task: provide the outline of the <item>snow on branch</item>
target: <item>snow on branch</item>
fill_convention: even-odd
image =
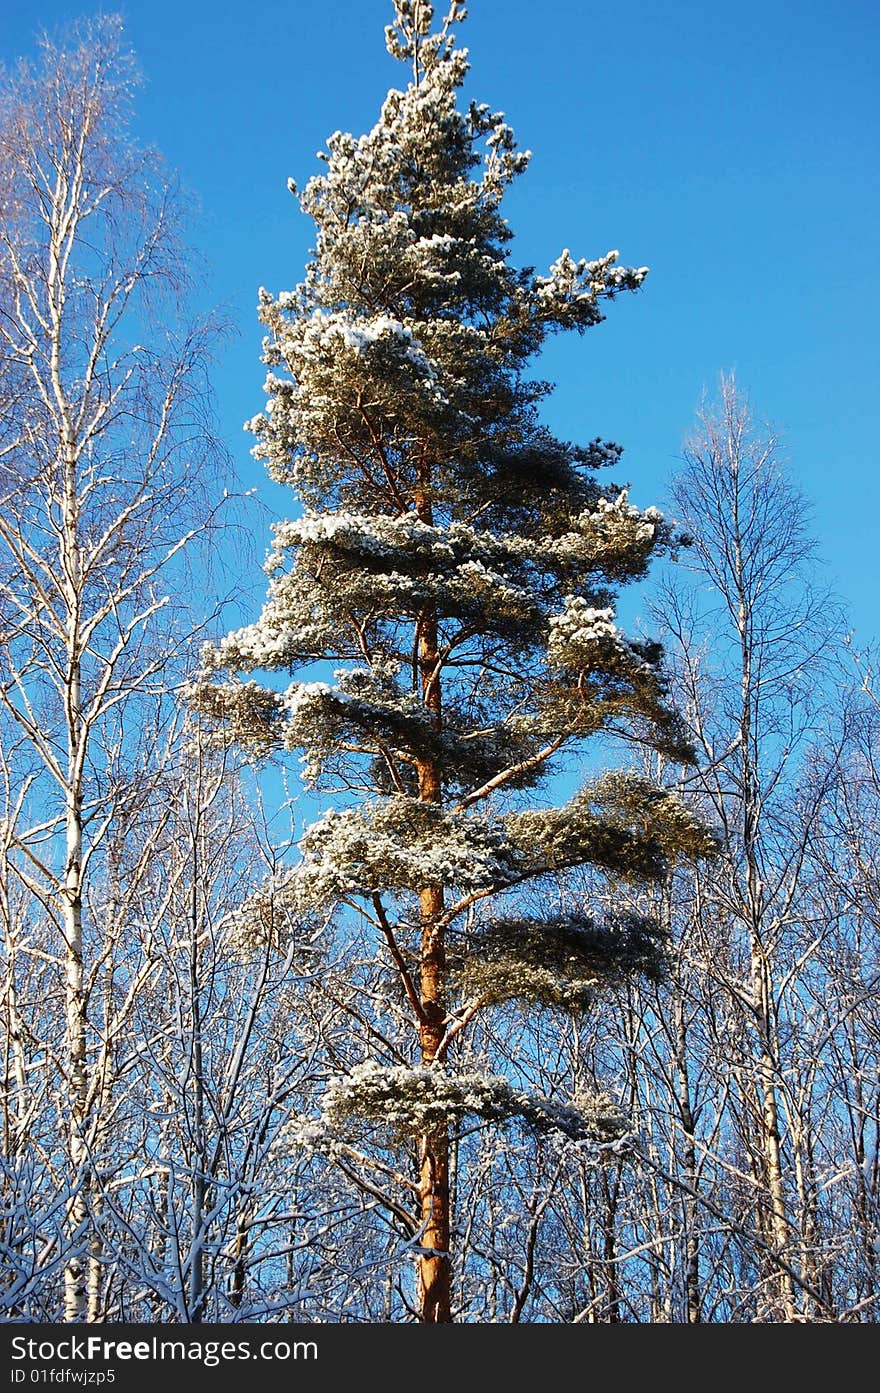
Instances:
[[[487,1004],[498,1004],[508,1000],[528,1000],[576,1013],[589,1010],[600,990],[639,973],[658,980],[665,970],[664,933],[656,922],[636,914],[625,913],[598,920],[586,915],[555,916],[544,919],[520,918],[498,919],[481,926],[449,955],[453,978],[465,996],[478,997]]]
[[[593,607],[583,597],[567,595],[562,613],[552,616],[549,623],[548,658],[553,667],[574,671],[609,670],[631,679],[646,669],[653,674],[653,667],[615,625],[613,607]]]
[[[715,837],[679,797],[635,775],[609,774],[583,790],[565,808],[527,811],[499,817],[453,810],[398,794],[342,810],[332,808],[308,828],[301,842],[303,860],[290,876],[285,892],[298,912],[348,898],[368,896],[378,891],[419,891],[428,884],[453,887],[466,895],[496,891],[558,870],[588,864],[636,882],[662,879],[676,858],[706,856],[715,852]]]
[[[302,843],[304,858],[296,874],[296,893],[301,906],[321,904],[349,895],[364,895],[388,889],[417,891],[428,884],[455,885],[467,892],[506,885],[518,878],[519,858],[507,843],[502,823],[481,816],[442,810],[439,806],[397,794],[386,799],[345,810],[331,809],[308,829]]]
[[[584,329],[600,322],[604,317],[599,308],[600,299],[611,299],[622,291],[638,289],[649,272],[647,267],[635,269],[617,266],[619,252],[614,250],[595,260],[574,259],[567,247],[551,267],[548,277],[535,276],[534,297],[538,312],[557,327]]]
[[[257,754],[269,753],[278,746],[280,725],[283,715],[283,702],[280,694],[261,686],[254,681],[231,683],[213,683],[209,681],[195,681],[184,690],[184,698],[192,709],[205,719],[209,730],[201,732],[214,744],[223,748],[232,741]]]
[[[714,855],[718,846],[714,833],[679,796],[634,773],[616,772],[607,774],[582,790],[562,809],[528,810],[504,818],[510,843],[521,851],[525,872],[534,875],[590,863],[633,882],[661,880],[678,857],[696,858]]]
[[[325,1093],[319,1119],[298,1119],[284,1131],[288,1145],[324,1150],[354,1122],[378,1128],[393,1141],[437,1132],[453,1121],[467,1117],[497,1122],[515,1120],[539,1132],[556,1133],[572,1141],[610,1142],[621,1139],[629,1130],[628,1122],[608,1095],[579,1093],[567,1103],[517,1089],[503,1076],[474,1073],[451,1075],[435,1067],[386,1066],[369,1059],[345,1074],[331,1080]]]

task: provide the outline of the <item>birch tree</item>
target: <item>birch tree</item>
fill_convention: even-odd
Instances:
[[[724,855],[688,892],[689,938],[710,945],[704,964],[732,1007],[726,1071],[732,1085],[728,1109],[737,1119],[740,1153],[734,1160],[751,1176],[755,1266],[756,1318],[792,1320],[802,1316],[798,1236],[793,1217],[797,1127],[785,1124],[799,1061],[792,1054],[799,978],[820,951],[823,935],[804,913],[809,845],[818,831],[837,756],[823,712],[828,707],[830,652],[840,611],[822,587],[815,586],[814,547],[807,523],[807,506],[785,470],[776,433],[756,424],[745,395],[731,378],[722,380],[719,402],[705,406],[686,447],[684,467],[672,487],[676,507],[694,542],[686,560],[696,583],[690,587],[669,581],[659,605],[682,705],[703,758],[703,769],[688,782],[708,800],[724,833]],[[808,779],[813,745],[822,736],[828,758],[824,779]]]
[[[358,1031],[319,1108],[289,1140],[340,1155],[355,1135],[374,1159],[381,1143],[414,1147],[415,1180],[407,1179],[408,1161],[384,1164],[418,1267],[414,1315],[426,1324],[452,1320],[451,1136],[454,1125],[520,1126],[609,1146],[628,1129],[618,1107],[597,1085],[569,1098],[531,1092],[512,1060],[506,1073],[490,1074],[472,1043],[477,1025],[513,999],[539,1009],[581,1010],[602,983],[660,969],[663,936],[650,918],[612,911],[554,912],[550,895],[561,870],[587,863],[634,883],[662,877],[676,856],[708,853],[714,840],[683,800],[626,768],[588,779],[563,806],[553,806],[546,777],[601,732],[646,740],[680,761],[692,754],[665,696],[657,646],[628,639],[615,622],[615,592],[671,545],[673,535],[656,508],[640,509],[602,472],[619,464],[621,448],[599,438],[580,446],[556,439],[537,413],[547,385],[527,377],[527,364],[551,334],[597,326],[606,303],[641,286],[646,270],[622,266],[615,250],[588,261],[564,250],[546,274],[513,267],[501,199],[529,162],[500,111],[457,102],[469,66],[452,30],[466,15],[457,2],[437,25],[430,4],[397,0],[386,46],[410,74],[406,88],[389,92],[375,128],[360,138],[337,132],[327,141],[325,172],[305,185],[301,207],[315,223],[315,254],[295,291],[260,295],[269,406],[250,423],[272,479],[291,487],[303,513],[277,526],[268,562],[269,594],[261,616],[208,653],[197,705],[227,733],[259,751],[303,750],[306,775],[331,803],[301,839],[302,859],[272,887],[303,917],[338,906],[359,915],[373,937],[372,959],[399,1011],[394,1032]],[[544,909],[530,915],[517,898],[525,885],[545,887]],[[290,685],[271,676],[297,671]]]
[[[106,1056],[93,1025],[99,999],[111,1000],[110,1035],[121,1032],[132,996],[115,999],[115,952],[123,925],[89,912],[89,888],[99,879],[102,847],[118,813],[144,796],[150,743],[136,738],[162,691],[183,637],[170,603],[186,543],[205,525],[200,478],[206,459],[203,424],[204,358],[209,331],[187,323],[179,302],[185,281],[175,197],[155,156],[136,147],[127,134],[137,73],[116,19],[82,25],[62,48],[45,39],[35,68],[24,64],[7,82],[0,113],[0,370],[3,398],[0,446],[0,700],[6,756],[5,873],[27,897],[26,928],[18,932],[16,963],[29,953],[50,964],[63,1004],[54,1086],[62,1148],[50,1150],[56,1183],[64,1199],[64,1316],[69,1320],[98,1316],[101,1252],[91,1210],[107,1083]],[[43,1037],[57,998],[54,986],[36,1031]],[[142,962],[128,981],[132,992],[149,968]]]

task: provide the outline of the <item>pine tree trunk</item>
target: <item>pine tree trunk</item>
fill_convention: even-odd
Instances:
[[[422,1136],[419,1141],[420,1193],[422,1231],[421,1246],[428,1251],[418,1259],[418,1287],[420,1318],[425,1323],[448,1323],[451,1319],[450,1197],[449,1179],[450,1141],[447,1125]],[[443,890],[439,887],[426,887],[420,894],[421,938],[421,972],[420,989],[423,1018],[420,1027],[420,1055],[422,1064],[430,1066],[434,1061],[444,1034],[445,1002],[445,945],[438,925],[443,909]],[[440,785],[435,766],[425,765],[420,771],[420,796],[427,801],[439,801]]]
[[[448,1124],[419,1138],[419,1186],[422,1231],[421,1244],[426,1251],[418,1260],[418,1294],[420,1318],[423,1323],[447,1323],[451,1321],[450,1189],[450,1139]],[[429,885],[420,891],[420,992],[422,1011],[419,1035],[421,1064],[433,1065],[445,1031],[446,1004],[445,999],[446,959],[444,937],[440,923],[444,907],[443,888]],[[419,627],[419,670],[422,700],[431,713],[436,730],[442,723],[441,687],[438,660],[438,625],[434,613],[424,615]],[[435,803],[442,802],[442,775],[436,761],[424,761],[418,765],[418,789],[420,801]],[[433,517],[429,498],[422,491],[417,501],[417,513],[422,522],[432,525]]]
[[[427,1252],[417,1260],[420,1318],[425,1323],[448,1323],[451,1319],[451,1294],[449,1152],[450,1148],[448,1127],[444,1126],[421,1137],[419,1145],[422,1234],[421,1245]],[[421,1000],[425,1018],[420,1028],[421,1063],[429,1066],[434,1060],[443,1035],[445,955],[442,939],[436,931],[436,924],[443,908],[442,890],[432,886],[420,894],[422,929]]]

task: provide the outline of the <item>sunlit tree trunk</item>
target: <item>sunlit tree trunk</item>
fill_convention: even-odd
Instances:
[[[426,1251],[418,1260],[418,1289],[420,1316],[423,1323],[448,1323],[451,1319],[450,1189],[450,1142],[448,1125],[421,1136],[419,1143],[422,1246]],[[446,1013],[446,956],[442,921],[444,898],[442,886],[427,886],[419,892],[420,918],[420,1005],[419,1039],[421,1062],[428,1067],[435,1063],[444,1036]],[[418,633],[418,663],[421,698],[431,715],[433,728],[438,732],[442,726],[442,697],[436,616],[429,611],[422,617]],[[442,775],[436,763],[427,759],[418,763],[418,794],[421,801],[436,804],[442,803]],[[427,526],[433,523],[430,501],[424,488],[417,500],[417,515]]]

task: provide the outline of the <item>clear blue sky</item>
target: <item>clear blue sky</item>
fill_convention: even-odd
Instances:
[[[634,0],[618,9],[572,0],[474,0],[462,36],[472,52],[471,96],[504,110],[534,162],[507,205],[518,261],[546,266],[566,244],[576,255],[595,256],[617,246],[626,262],[652,268],[642,293],[610,307],[609,320],[582,338],[557,339],[540,371],[560,384],[546,414],[556,429],[572,438],[613,437],[626,446],[623,472],[641,505],[659,500],[704,387],[732,368],[758,408],[784,431],[796,477],[815,505],[815,532],[862,641],[880,634],[875,605],[880,538],[879,401],[880,266],[877,73],[880,69],[880,13],[874,0],[744,0],[726,7],[695,0]],[[272,0],[224,5],[200,0],[129,0],[121,9],[147,81],[139,103],[139,134],[162,150],[202,206],[194,237],[208,265],[211,299],[224,303],[240,330],[223,351],[216,377],[221,424],[246,486],[263,485],[240,423],[263,406],[255,290],[291,288],[301,277],[311,229],[285,188],[288,175],[302,182],[318,165],[313,155],[334,128],[362,131],[373,124],[387,87],[405,82],[404,70],[384,52],[383,29],[392,9],[387,0]],[[26,7],[1,0],[0,56],[7,61],[32,50],[32,32],[91,11],[74,0],[40,0]]]

